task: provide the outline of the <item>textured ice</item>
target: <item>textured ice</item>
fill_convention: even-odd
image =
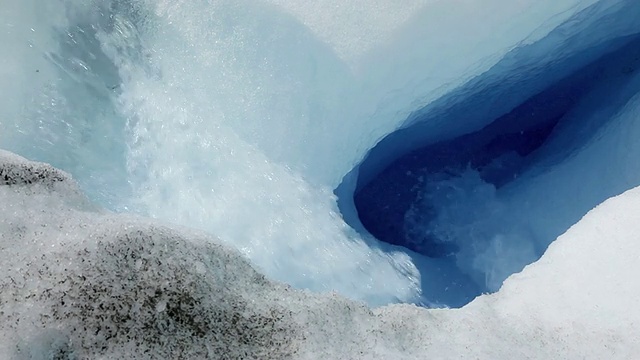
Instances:
[[[506,281],[500,293],[481,297],[461,310],[428,310],[408,305],[391,305],[374,310],[332,294],[311,294],[269,280],[255,271],[238,252],[218,243],[214,237],[186,229],[171,229],[150,220],[89,209],[70,177],[59,171],[47,171],[41,182],[32,183],[32,174],[40,171],[44,166],[2,152],[0,167],[13,176],[12,184],[0,185],[2,216],[0,220],[0,247],[3,259],[0,280],[0,356],[5,359],[172,358],[336,358],[353,359],[386,358],[402,359],[437,358],[631,358],[640,351],[640,340],[635,336],[640,315],[632,310],[640,291],[633,277],[640,269],[640,249],[636,244],[640,226],[635,214],[640,210],[640,190],[634,189],[597,207],[552,245],[542,259]]]
[[[2,152],[0,158],[0,168],[6,181],[0,188],[3,215],[0,221],[0,247],[3,256],[0,292],[3,358],[34,359],[117,358],[285,358],[297,354],[305,334],[301,316],[312,318],[313,313],[295,305],[308,302],[304,293],[292,293],[289,287],[272,283],[256,272],[238,252],[217,244],[212,237],[173,230],[147,220],[91,211],[68,201],[79,196],[76,185],[69,176],[46,165],[29,162]],[[41,174],[35,182],[32,174]]]

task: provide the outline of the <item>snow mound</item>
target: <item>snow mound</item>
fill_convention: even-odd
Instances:
[[[97,358],[109,353],[112,357],[139,358],[195,358],[225,356],[232,358],[278,358],[295,353],[294,341],[300,334],[291,318],[291,311],[276,303],[276,289],[283,291],[259,274],[236,252],[215,244],[211,239],[195,235],[189,236],[146,221],[86,211],[68,206],[64,198],[69,193],[61,188],[55,190],[49,185],[63,181],[73,190],[73,181],[65,173],[42,164],[26,162],[3,153],[0,166],[6,183],[23,186],[1,187],[0,192],[4,204],[11,204],[0,221],[3,264],[0,299],[3,334],[14,334],[14,355],[20,358]]]

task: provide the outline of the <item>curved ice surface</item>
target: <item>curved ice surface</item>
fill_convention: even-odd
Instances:
[[[441,272],[451,280],[472,278],[477,285],[476,293],[497,291],[505,278],[540,257],[549,244],[590,209],[607,198],[640,184],[640,173],[634,160],[628,159],[626,154],[638,152],[637,145],[615,146],[637,130],[635,98],[638,94],[640,58],[640,27],[636,20],[626,20],[621,14],[640,16],[638,5],[629,3],[611,7],[599,4],[579,13],[567,23],[592,23],[588,27],[572,28],[565,24],[535,43],[515,49],[487,72],[478,76],[467,84],[410,116],[405,127],[389,135],[374,147],[360,166],[354,198],[359,217],[346,217],[357,228],[363,226],[380,240],[404,247],[451,266]],[[562,50],[550,55],[540,49],[556,48],[558,42],[573,44],[572,51]],[[562,171],[572,163],[579,169],[579,178],[570,172]],[[345,200],[341,205],[346,214],[352,213],[351,205]],[[596,151],[587,150],[595,146],[594,139],[605,144]],[[349,195],[342,184],[337,191],[345,197]],[[477,122],[482,128],[476,131]]]

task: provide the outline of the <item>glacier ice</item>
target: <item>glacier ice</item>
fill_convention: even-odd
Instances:
[[[53,347],[98,340],[73,332],[74,315],[59,323],[50,319],[53,305],[43,289],[59,294],[55,279],[86,270],[64,266],[78,260],[72,251],[87,249],[91,264],[102,264],[95,254],[105,251],[86,234],[90,226],[118,251],[102,265],[118,264],[131,234],[122,227],[137,228],[148,251],[147,235],[175,245],[177,269],[218,241],[239,251],[261,273],[277,281],[317,292],[334,291],[380,309],[370,310],[342,298],[294,291],[285,309],[301,309],[288,324],[303,324],[312,317],[297,357],[374,357],[473,356],[500,358],[515,346],[523,357],[559,357],[568,354],[621,358],[639,348],[632,335],[635,313],[623,319],[615,305],[638,292],[621,270],[633,268],[633,214],[636,190],[603,204],[556,242],[549,244],[600,202],[638,185],[638,56],[634,55],[640,7],[634,0],[541,0],[471,2],[323,0],[311,7],[299,0],[178,2],[159,0],[0,2],[0,80],[0,147],[70,172],[91,201],[64,180],[47,191],[38,184],[3,186],[3,254],[18,254],[10,261],[33,256],[35,261],[12,269],[20,277],[48,266],[50,277],[27,284],[45,297],[33,298],[34,314],[50,320],[21,323],[16,341],[12,328],[2,328],[2,351],[35,357]],[[481,133],[500,138],[495,153],[472,152],[471,156],[490,157],[484,168],[461,167],[451,176],[430,178],[421,189],[423,197],[408,214],[415,233],[438,231],[457,240],[422,254],[374,239],[358,220],[352,196],[390,164],[410,152],[447,141],[484,141]],[[505,278],[545,253],[540,260],[509,279],[498,293],[481,297],[459,310],[429,310],[391,303],[412,303],[430,307],[461,307],[483,292],[497,290]],[[217,239],[131,217],[131,213],[216,234]],[[190,291],[214,290],[213,279],[203,279],[188,269],[174,273],[199,278]],[[521,131],[531,135],[532,149],[522,151],[510,136]],[[122,357],[137,350],[120,338],[109,345]],[[122,274],[91,273],[106,286],[123,281]],[[29,294],[6,278],[18,303]],[[245,261],[234,255],[231,262],[253,277]],[[63,174],[44,165],[36,165],[38,174]],[[577,273],[592,258],[601,266]],[[435,202],[440,210],[435,221],[427,215]],[[12,319],[29,315],[12,305]],[[265,279],[266,289],[285,287]],[[464,242],[469,234],[480,235],[475,243]],[[62,308],[81,312],[79,303]],[[589,317],[599,306],[602,317]],[[523,116],[534,106],[538,115]],[[330,317],[332,329],[321,326]],[[545,136],[535,135],[540,124]],[[109,210],[96,209],[92,201]]]

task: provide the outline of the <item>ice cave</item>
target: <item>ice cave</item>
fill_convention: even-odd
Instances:
[[[0,5],[0,359],[292,358],[296,359],[549,358],[630,359],[640,353],[638,297],[640,182],[640,4],[637,0],[405,0],[217,0],[195,1],[143,0],[5,0]]]

